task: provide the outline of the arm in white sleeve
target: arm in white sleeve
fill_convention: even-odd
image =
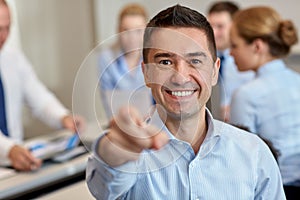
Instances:
[[[60,102],[55,96],[55,95],[48,90],[37,77],[32,68],[30,64],[27,60],[23,54],[21,54],[19,60],[20,64],[24,80],[23,90],[25,99],[26,102],[31,109],[34,115],[41,120],[50,126],[54,128],[61,128],[62,126],[61,121],[62,117],[68,114],[69,112]]]
[[[3,161],[8,158],[8,154],[10,150],[15,144],[15,142],[11,139],[5,136],[1,131],[0,129],[0,160]],[[0,162],[1,164],[3,163],[1,162]]]

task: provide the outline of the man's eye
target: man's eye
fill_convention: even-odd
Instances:
[[[162,60],[158,62],[160,63],[158,64],[165,65],[170,65],[173,63],[169,60]]]
[[[200,61],[202,60],[196,59],[192,59],[190,62],[190,64],[195,65],[203,63]]]

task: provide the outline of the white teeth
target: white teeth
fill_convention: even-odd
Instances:
[[[193,92],[194,91],[172,91],[172,95],[175,96],[182,97],[191,95]]]

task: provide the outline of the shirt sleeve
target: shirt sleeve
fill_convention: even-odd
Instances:
[[[131,187],[133,187],[137,179],[137,173],[134,173],[133,169],[136,162],[128,162],[116,168],[111,167],[103,161],[97,153],[96,149],[98,149],[99,142],[103,136],[103,135],[94,143],[93,148],[93,154],[88,160],[86,171],[86,179],[88,187],[93,196],[97,199],[121,199],[126,196]]]
[[[250,132],[255,133],[257,133],[256,126],[255,110],[255,106],[253,102],[251,101],[251,97],[247,92],[247,88],[239,88],[234,94],[231,102],[230,109],[230,123],[236,126],[242,127],[243,128],[247,128]]]
[[[63,116],[69,114],[69,112],[61,103],[55,96],[52,92],[48,90],[45,86],[37,77],[31,66],[31,65],[23,54],[19,54],[19,70],[21,70],[21,74],[23,75],[24,81],[21,81],[24,83],[22,92],[24,92],[24,96],[26,104],[30,107],[33,114],[45,123],[54,128],[62,128],[61,120]]]
[[[275,160],[268,147],[263,143],[262,147],[261,147],[257,153],[257,157],[259,158],[257,164],[257,184],[255,190],[255,200],[271,199],[275,199],[282,200],[286,199],[284,191],[283,186],[282,180],[278,165],[277,164]]]
[[[6,163],[7,157],[10,150],[13,146],[14,144],[15,146],[15,142],[11,139],[5,136],[4,135],[1,131],[0,129],[0,142],[1,146],[0,157],[0,165],[2,165],[2,163]]]

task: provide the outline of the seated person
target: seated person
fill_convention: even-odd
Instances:
[[[23,138],[22,115],[23,105],[27,104],[32,111],[34,115],[49,125],[55,128],[66,128],[71,130],[74,132],[81,128],[84,122],[80,116],[73,116],[57,99],[40,81],[36,76],[30,64],[22,52],[4,45],[9,34],[10,26],[10,11],[5,0],[0,0],[0,85],[0,163],[6,164],[8,159],[14,169],[25,171],[36,170],[41,166],[42,162],[41,160],[33,156],[30,151],[22,146]]]

